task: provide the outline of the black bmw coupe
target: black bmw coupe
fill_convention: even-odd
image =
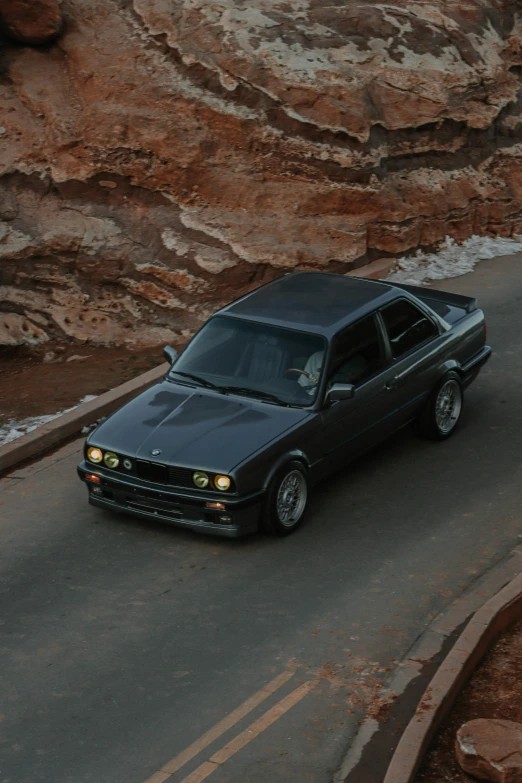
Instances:
[[[210,318],[179,355],[169,346],[163,350],[171,366],[163,379],[115,412],[89,435],[78,474],[87,485],[91,505],[233,538],[260,529],[283,535],[294,532],[306,512],[309,487],[412,421],[419,435],[443,441],[454,432],[462,412],[463,392],[489,357],[484,316],[474,299],[438,291],[318,272],[288,274],[236,300]]]

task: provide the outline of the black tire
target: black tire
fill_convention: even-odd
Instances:
[[[445,440],[451,436],[457,428],[463,410],[463,391],[460,376],[455,372],[450,372],[443,377],[432,391],[424,408],[415,422],[414,427],[416,433],[422,437],[437,441]]]
[[[266,532],[284,537],[294,532],[301,523],[306,513],[308,494],[308,484],[305,467],[298,461],[292,461],[281,467],[276,473],[270,485],[261,528]]]

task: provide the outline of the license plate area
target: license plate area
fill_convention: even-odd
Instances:
[[[176,509],[155,507],[137,502],[133,500],[128,500],[126,504],[128,508],[150,514],[175,519],[181,519],[183,515],[181,511]]]
[[[131,494],[127,494],[125,498],[125,502],[128,507],[154,514],[158,513],[175,518],[182,518],[182,509],[180,504],[162,493],[142,492],[135,489]]]

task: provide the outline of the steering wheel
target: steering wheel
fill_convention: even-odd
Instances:
[[[317,383],[318,378],[317,375],[312,374],[307,372],[304,370],[297,368],[289,368],[284,372],[286,373],[291,372],[295,372],[300,373],[304,375],[309,379],[312,384]]]

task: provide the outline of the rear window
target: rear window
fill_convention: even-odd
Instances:
[[[388,334],[394,359],[400,357],[428,340],[436,337],[439,333],[434,323],[417,307],[411,302],[402,299],[384,308],[381,312]]]

